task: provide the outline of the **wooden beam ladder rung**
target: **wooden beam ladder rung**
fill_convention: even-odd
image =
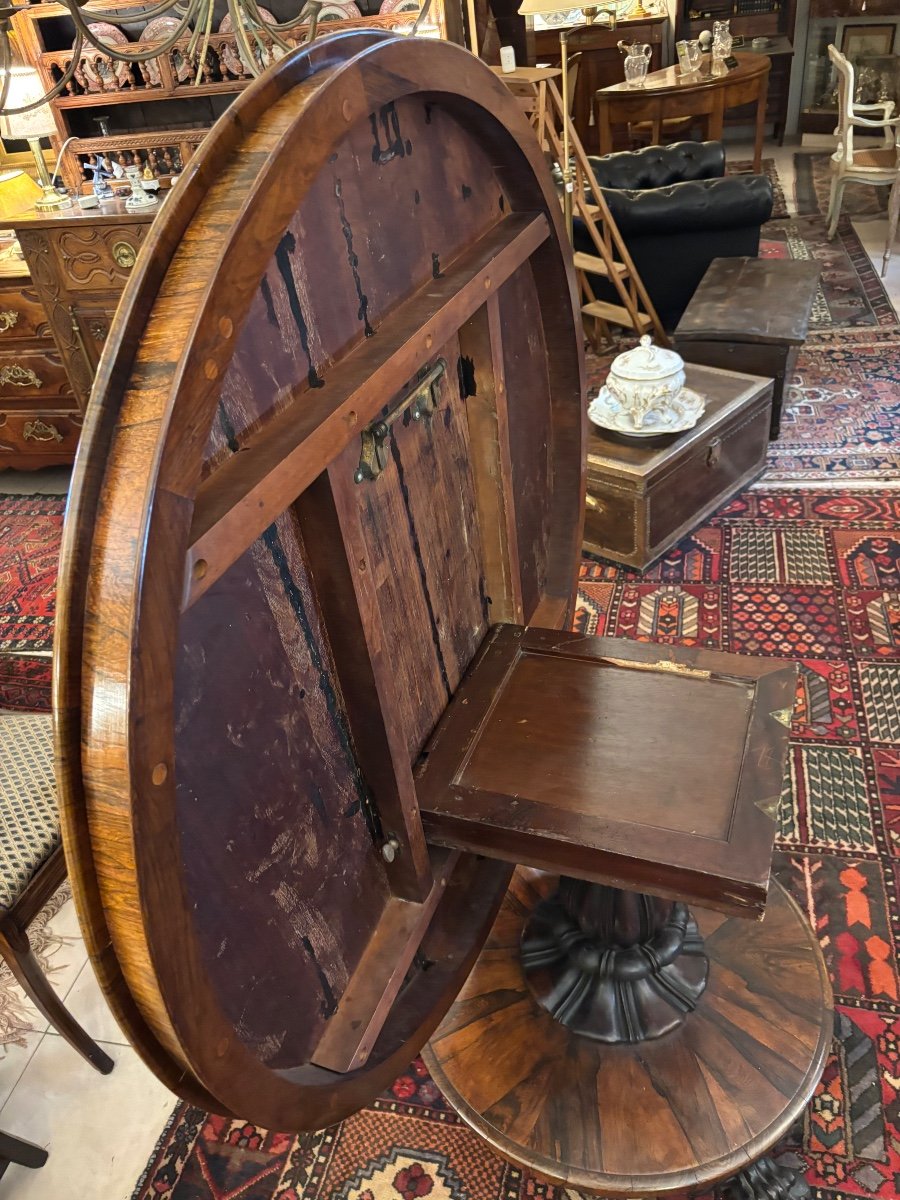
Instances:
[[[615,262],[609,263],[598,256],[576,251],[574,255],[574,263],[576,270],[609,277],[615,272],[624,280],[629,274],[629,270],[624,264]]]
[[[584,315],[594,317],[626,327],[642,331],[652,326],[652,319],[648,314],[638,313],[634,318],[626,307],[600,300],[596,300],[590,303],[583,305],[581,310]]]

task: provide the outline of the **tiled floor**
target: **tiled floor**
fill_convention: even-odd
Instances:
[[[21,1037],[25,1045],[8,1044],[0,1048],[0,1128],[50,1148],[48,1163],[36,1172],[12,1165],[0,1182],[0,1200],[71,1197],[81,1200],[127,1200],[176,1101],[131,1051],[102,1000],[80,938],[72,902],[68,900],[47,926],[62,941],[50,957],[52,981],[78,1020],[105,1046],[117,1065],[107,1078],[93,1071],[55,1034],[19,994],[20,1004],[3,1013],[3,994],[15,986],[0,979],[0,1022],[31,1025],[32,1029]],[[67,472],[47,471],[33,474],[6,472],[0,480],[0,492],[65,492]],[[870,217],[855,222],[861,240],[880,271],[886,233],[886,218]],[[766,151],[776,162],[789,203],[793,194],[793,148],[771,147]],[[895,305],[900,306],[900,246],[884,283]],[[749,147],[729,146],[730,158],[750,158]]]

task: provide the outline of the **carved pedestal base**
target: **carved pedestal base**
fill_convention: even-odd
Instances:
[[[715,1189],[716,1200],[807,1200],[812,1194],[812,1189],[800,1173],[790,1168],[778,1165],[770,1156],[764,1156],[743,1171]]]
[[[679,1026],[696,1005],[707,983],[708,962],[698,928],[686,905],[565,877],[561,878],[558,890],[535,907],[522,932],[522,960],[528,982],[539,1004],[571,1031],[607,1043],[633,1043],[660,1036]]]
[[[733,919],[698,908],[694,913],[709,962],[706,985],[693,1012],[667,1036],[616,1045],[577,1034],[554,1018],[539,1001],[522,965],[522,944],[533,945],[534,924],[523,940],[523,928],[536,911],[552,912],[558,882],[550,876],[519,867],[481,956],[424,1054],[426,1065],[450,1104],[501,1156],[568,1191],[608,1197],[677,1197],[718,1187],[723,1200],[801,1200],[804,1184],[770,1160],[757,1158],[775,1145],[801,1114],[819,1079],[833,1037],[830,985],[819,945],[808,919],[773,879],[764,921]],[[605,931],[604,942],[616,946],[653,943],[641,935],[642,907],[614,894],[618,938]],[[576,922],[575,944],[585,937],[585,921]],[[664,904],[665,921],[675,914]]]

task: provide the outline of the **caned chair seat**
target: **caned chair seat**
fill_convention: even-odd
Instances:
[[[856,168],[894,171],[897,165],[897,152],[895,148],[882,148],[855,150],[853,161]]]
[[[40,868],[61,844],[53,767],[52,717],[42,714],[2,714],[0,718],[0,909],[7,912],[19,899]]]

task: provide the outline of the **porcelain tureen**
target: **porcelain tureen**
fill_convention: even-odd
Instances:
[[[654,345],[649,336],[643,335],[638,346],[617,356],[613,362],[605,385],[590,406],[589,415],[597,424],[624,433],[647,436],[681,431],[693,427],[704,410],[705,400],[685,386],[684,360],[674,351]]]

